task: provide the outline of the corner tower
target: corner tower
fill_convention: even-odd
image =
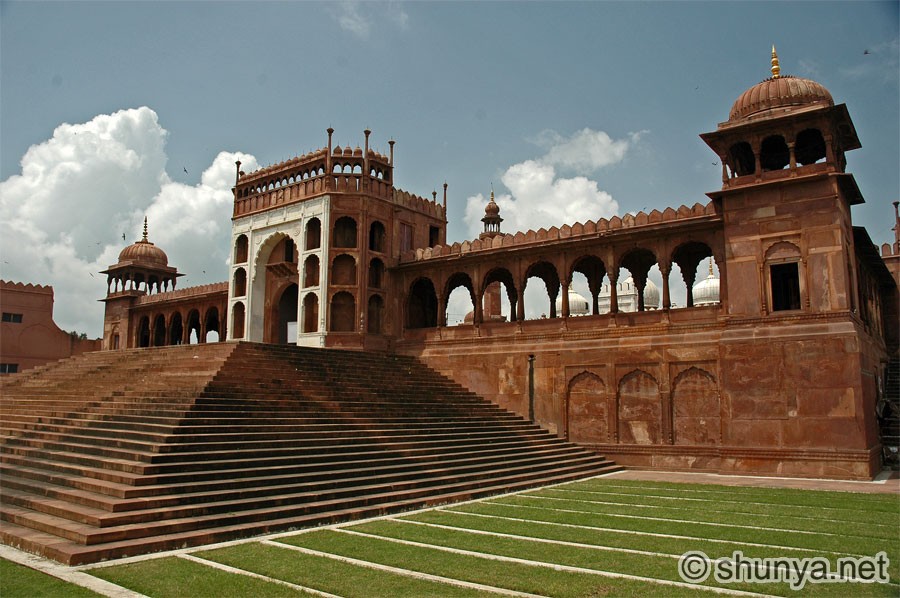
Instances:
[[[880,293],[875,291],[886,277],[871,256],[875,249],[863,228],[852,226],[851,206],[864,202],[853,176],[846,172],[846,153],[861,146],[845,104],[836,104],[828,90],[813,80],[781,75],[778,56],[772,47],[772,76],[748,89],[735,100],[727,120],[701,138],[716,152],[722,165],[722,188],[709,194],[723,219],[724,263],[719,266],[726,295],[723,333],[718,347],[723,409],[730,423],[722,429],[722,444],[764,447],[780,464],[772,470],[783,474],[840,473],[862,478],[871,477],[880,467],[880,444],[874,412],[887,353]],[[723,468],[747,468],[747,458],[723,455]]]
[[[722,189],[708,194],[717,204],[725,219],[727,273],[729,316],[757,316],[781,312],[811,313],[855,310],[853,260],[854,253],[850,206],[864,202],[853,176],[845,172],[845,153],[861,147],[845,104],[835,105],[830,93],[817,81],[781,75],[778,57],[773,45],[771,77],[748,89],[734,102],[727,121],[719,124],[716,131],[700,135],[718,156],[722,167]]]

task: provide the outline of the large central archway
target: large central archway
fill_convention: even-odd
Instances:
[[[288,323],[293,322],[296,327],[298,310],[297,308],[300,279],[298,269],[298,251],[294,240],[286,233],[276,232],[262,242],[253,259],[253,269],[249,292],[250,297],[249,314],[244,336],[247,340],[270,343],[289,343]],[[295,334],[292,342],[296,342]]]

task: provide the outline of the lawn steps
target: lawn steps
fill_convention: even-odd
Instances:
[[[239,342],[91,353],[2,379],[0,421],[0,538],[3,542],[72,565],[371,516],[571,480],[619,469],[613,462],[563,440],[476,395],[410,357],[348,351],[268,345]]]

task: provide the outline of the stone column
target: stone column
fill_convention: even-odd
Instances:
[[[610,307],[609,314],[617,314],[619,310],[617,294],[617,284],[619,272],[617,267],[615,267],[609,272],[610,286]]]
[[[671,263],[668,261],[660,264],[660,271],[661,269],[663,287],[662,292],[662,310],[667,311],[671,308],[670,293],[669,277],[671,269]]]

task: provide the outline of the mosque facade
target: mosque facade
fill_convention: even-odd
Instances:
[[[227,339],[409,354],[501,406],[527,416],[562,437],[589,446],[626,465],[686,470],[868,479],[880,469],[881,449],[875,415],[888,364],[897,355],[900,237],[879,252],[864,229],[852,225],[851,207],[864,201],[852,174],[846,172],[845,153],[861,147],[847,108],[815,81],[781,75],[773,48],[772,76],[747,90],[734,103],[727,120],[701,136],[721,163],[723,185],[702,203],[507,234],[493,196],[485,208],[484,233],[472,241],[447,243],[446,184],[442,200],[412,195],[393,186],[393,140],[387,156],[370,149],[367,129],[363,147],[334,147],[331,128],[324,148],[247,174],[236,165],[229,281],[175,291],[178,272],[147,237],[127,248],[108,271],[104,349],[118,349]],[[448,325],[448,308],[453,292],[467,296],[472,309],[461,325]],[[547,299],[537,310],[526,308],[525,287],[542,283]],[[672,301],[675,287],[683,292],[682,306]]]

